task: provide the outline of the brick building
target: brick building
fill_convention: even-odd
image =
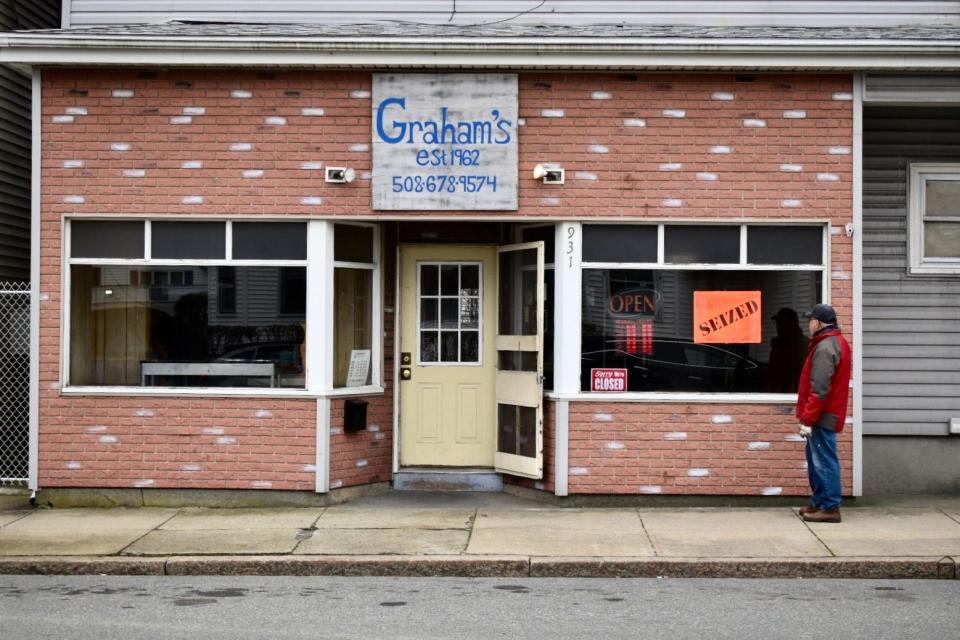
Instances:
[[[392,482],[399,486],[466,477],[557,494],[806,495],[803,447],[793,416],[798,361],[807,345],[796,316],[822,300],[835,305],[856,351],[862,347],[860,256],[862,127],[866,65],[932,64],[936,29],[883,26],[867,29],[875,43],[853,39],[848,28],[631,26],[233,25],[171,23],[78,28],[11,35],[0,50],[7,59],[33,66],[40,160],[34,213],[37,224],[36,488],[333,490]],[[839,444],[845,494],[862,494],[863,438],[859,386]]]

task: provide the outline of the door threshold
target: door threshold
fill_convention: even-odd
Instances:
[[[497,473],[493,467],[463,467],[431,466],[403,466],[399,468],[398,473],[426,473],[449,474],[482,474]]]
[[[466,491],[499,492],[503,490],[502,476],[491,468],[458,467],[404,467],[393,475],[394,490],[421,491]]]

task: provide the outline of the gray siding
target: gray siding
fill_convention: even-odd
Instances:
[[[535,0],[431,0],[410,1],[356,0],[349,2],[317,0],[277,0],[271,3],[248,0],[72,0],[68,13],[68,26],[157,23],[172,20],[263,23],[358,23],[382,20],[399,20],[437,24],[466,24],[508,21],[514,24],[545,22],[556,24],[610,23],[676,25],[891,26],[915,24],[960,24],[960,5],[955,1],[898,0],[846,1],[750,0],[742,1],[708,0],[671,2],[640,0],[547,0],[540,7]]]
[[[960,162],[960,107],[867,107],[864,113],[864,233],[863,298],[864,434],[913,434],[946,435],[948,418],[960,416],[960,276],[907,276],[907,212],[908,162],[930,160]]]
[[[31,81],[29,77],[10,67],[0,66],[0,280],[25,280],[29,278],[31,134]],[[60,26],[60,0],[0,0],[0,31],[51,28]]]

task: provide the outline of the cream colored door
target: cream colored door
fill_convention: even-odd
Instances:
[[[401,247],[400,353],[400,465],[407,466],[493,467],[495,443],[495,396],[496,348],[494,335],[496,247],[465,245],[405,245]]]
[[[495,341],[498,354],[498,370],[496,374],[497,431],[496,471],[536,479],[543,478],[543,357],[544,323],[544,242],[502,246],[498,250],[497,288],[497,325]]]

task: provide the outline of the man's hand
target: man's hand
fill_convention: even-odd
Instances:
[[[805,439],[809,438],[812,433],[812,428],[801,423],[799,423],[797,430],[798,434]]]

